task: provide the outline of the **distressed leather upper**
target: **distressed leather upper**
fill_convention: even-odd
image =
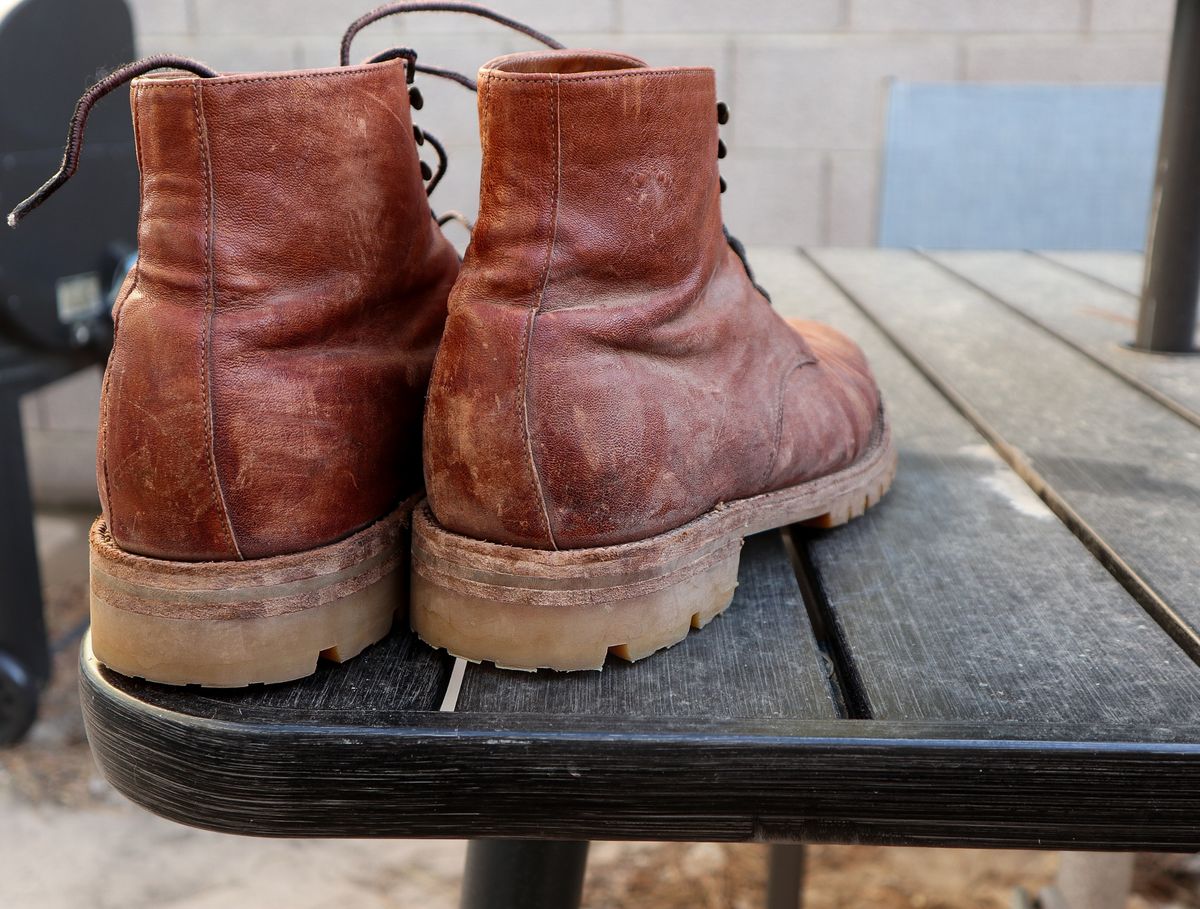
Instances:
[[[789,327],[755,288],[723,234],[720,208],[714,75],[709,69],[650,69],[636,59],[608,53],[566,51],[515,55],[494,60],[480,71],[479,105],[484,156],[480,217],[450,304],[449,319],[431,383],[426,419],[425,470],[430,506],[444,527],[478,538],[527,547],[568,549],[629,542],[674,528],[724,502],[787,486],[847,467],[866,449],[880,401],[866,362],[853,344],[824,326]]]
[[[459,259],[432,220],[414,146],[403,60],[359,67],[204,79],[171,75],[136,79],[130,91],[142,185],[138,262],[115,309],[115,343],[104,381],[97,473],[105,517],[116,543],[129,552],[181,561],[254,558],[307,549],[341,538],[380,517],[421,484],[420,435],[423,399]]]

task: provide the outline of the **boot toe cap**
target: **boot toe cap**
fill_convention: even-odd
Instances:
[[[860,347],[845,334],[826,324],[790,318],[787,323],[804,338],[817,361],[830,373],[830,377],[835,380],[848,391],[853,391],[873,419],[879,405],[879,391],[867,359]]]
[[[877,420],[880,404],[880,393],[865,355],[856,343],[836,329],[822,323],[790,319],[788,325],[803,337],[817,362],[795,374],[785,410],[785,422],[792,431],[783,434],[791,437],[782,454],[794,458],[793,467],[804,480],[848,466],[869,448]]]

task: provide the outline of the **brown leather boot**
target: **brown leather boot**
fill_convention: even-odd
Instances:
[[[610,651],[631,661],[676,642],[723,610],[732,599],[743,536],[792,522],[842,523],[878,500],[893,479],[896,457],[875,384],[861,351],[830,328],[809,323],[788,324],[774,312],[722,228],[717,163],[719,109],[709,69],[651,69],[630,56],[586,51],[520,54],[495,59],[480,71],[479,98],[484,159],[481,211],[470,249],[450,301],[450,315],[432,378],[425,425],[426,503],[414,515],[412,622],[423,639],[456,655],[515,668],[599,669]]]
[[[292,679],[312,672],[320,655],[343,661],[385,635],[406,595],[407,525],[422,483],[420,435],[424,396],[459,259],[432,219],[414,140],[405,60],[312,71],[219,76],[190,61],[161,57],[114,74],[90,100],[137,72],[166,65],[195,70],[141,76],[131,83],[132,109],[141,176],[139,259],[114,309],[115,343],[103,384],[97,475],[104,513],[91,530],[92,647],[98,660],[119,672],[162,682],[228,686]]]

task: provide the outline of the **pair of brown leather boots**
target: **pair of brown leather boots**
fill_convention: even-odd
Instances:
[[[162,682],[232,687],[311,674],[320,656],[345,661],[385,635],[408,598],[412,625],[424,640],[455,655],[514,668],[599,669],[609,652],[634,660],[680,640],[723,610],[732,599],[743,535],[794,521],[840,524],[879,499],[894,476],[895,454],[875,383],[859,349],[827,326],[783,321],[753,281],[741,250],[721,226],[718,127],[725,117],[709,68],[652,68],[632,57],[600,51],[549,50],[501,57],[480,69],[478,88],[483,167],[479,218],[462,264],[432,216],[409,107],[415,55],[402,50],[362,65],[287,73],[221,75],[179,58],[155,58],[117,72],[80,104],[71,140],[76,157],[88,105],[121,81],[163,66],[189,68],[139,76],[130,89],[142,188],[137,262],[114,309],[115,343],[104,381],[97,465],[103,513],[91,533],[92,646],[99,661],[122,673]],[[62,170],[43,197],[74,169],[71,145]]]

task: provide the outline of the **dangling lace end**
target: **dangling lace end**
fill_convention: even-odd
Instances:
[[[474,229],[474,224],[463,214],[455,210],[450,210],[435,218],[438,227],[443,227],[452,222],[458,223],[466,229],[468,234],[472,234]]]
[[[15,228],[19,221],[40,205],[72,177],[77,169],[82,149],[85,126],[92,107],[102,98],[117,87],[155,69],[177,69],[191,72],[202,77],[213,77],[218,74],[203,63],[182,57],[162,53],[119,67],[87,90],[77,103],[69,125],[67,141],[61,164],[57,172],[31,195],[19,203],[7,216],[8,227]]]

